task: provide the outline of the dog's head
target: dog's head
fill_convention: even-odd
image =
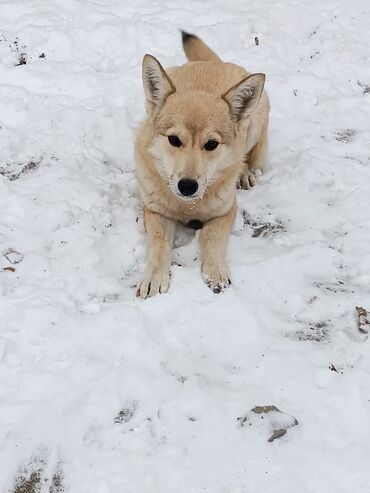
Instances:
[[[216,91],[193,90],[189,91],[177,91],[175,85],[158,61],[150,55],[145,55],[143,62],[143,81],[148,114],[152,121],[153,141],[149,151],[154,156],[158,172],[168,181],[169,187],[174,194],[184,200],[201,198],[211,184],[215,182],[228,167],[235,165],[235,160],[242,159],[245,148],[245,132],[240,131],[248,126],[250,116],[258,103],[263,90],[265,76],[261,74],[254,74],[244,79],[221,95]]]

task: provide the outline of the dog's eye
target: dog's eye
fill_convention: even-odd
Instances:
[[[180,147],[182,144],[182,143],[178,136],[174,135],[170,135],[169,137],[168,135],[168,140],[171,145],[176,147]]]
[[[219,144],[219,142],[215,140],[211,139],[205,143],[204,147],[207,151],[211,151],[217,148]]]

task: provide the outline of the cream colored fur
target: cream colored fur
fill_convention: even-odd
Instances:
[[[247,188],[256,184],[255,171],[264,169],[267,157],[267,137],[269,110],[268,97],[263,90],[264,74],[250,74],[241,67],[230,63],[223,63],[214,52],[195,36],[183,34],[184,51],[191,61],[183,66],[164,69],[154,57],[146,55],[143,61],[143,80],[146,97],[147,117],[137,132],[135,148],[136,169],[140,193],[144,204],[144,217],[149,249],[147,264],[142,281],[138,284],[137,295],[143,298],[168,291],[170,280],[171,250],[177,222],[186,224],[194,220],[202,221],[203,227],[199,234],[203,278],[214,292],[219,292],[229,285],[230,278],[226,260],[227,242],[236,211],[236,185]],[[192,197],[185,197],[180,194],[177,183],[186,177],[197,181],[198,189]],[[180,148],[171,145],[167,136],[176,136],[181,142]],[[220,144],[213,150],[206,150],[204,146],[208,141],[216,141]]]

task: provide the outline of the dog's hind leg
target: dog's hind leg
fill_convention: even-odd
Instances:
[[[148,240],[148,259],[146,268],[141,283],[139,283],[136,294],[139,297],[144,298],[168,291],[170,280],[171,252],[176,228],[176,221],[170,220],[148,209],[144,209],[144,219]]]
[[[268,142],[267,125],[261,135],[259,140],[252,148],[246,156],[244,168],[239,178],[238,187],[244,189],[249,189],[257,184],[257,180],[256,171],[259,170],[262,172],[265,170],[267,163],[268,146]]]

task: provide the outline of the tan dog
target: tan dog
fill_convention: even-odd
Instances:
[[[159,62],[151,55],[145,55],[143,62],[143,81],[146,98],[147,116],[137,133],[135,151],[136,166],[140,193],[144,203],[144,218],[149,246],[148,262],[142,280],[137,289],[137,295],[143,298],[168,291],[170,281],[171,251],[177,221],[201,230],[199,236],[203,279],[214,292],[220,292],[231,283],[226,260],[226,250],[231,227],[235,218],[236,208],[236,184],[246,189],[256,183],[254,171],[258,169],[263,170],[266,162],[269,101],[264,89],[265,74],[250,74],[237,65],[222,62],[215,53],[196,36],[183,33],[183,46],[189,62],[181,67],[173,67],[165,71]]]

